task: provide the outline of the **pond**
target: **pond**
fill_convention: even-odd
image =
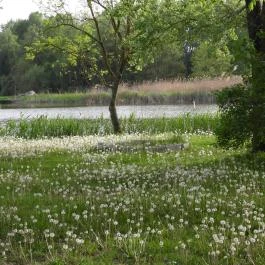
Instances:
[[[39,108],[3,109],[2,110],[0,106],[0,121],[6,121],[11,119],[28,118],[34,118],[43,115],[49,118],[55,118],[59,117],[64,118],[90,118],[94,119],[100,117],[109,118],[109,114],[108,107],[102,106],[95,107],[94,105],[90,107],[74,107],[52,108]],[[189,113],[192,115],[199,114],[212,113],[216,113],[218,109],[216,105],[197,105],[194,109],[194,105],[153,105],[137,106],[118,106],[117,110],[119,117],[129,117],[132,113],[138,118],[143,118],[168,117],[177,117],[177,116]]]

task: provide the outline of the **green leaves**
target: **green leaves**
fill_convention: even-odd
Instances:
[[[251,136],[251,129],[250,131],[251,123],[250,115],[251,107],[251,103],[249,99],[249,90],[246,86],[242,85],[238,85],[231,88],[227,88],[227,89],[217,93],[217,100],[221,111],[220,116],[220,122],[218,127],[215,132],[217,136],[217,140],[220,145],[226,147],[232,147],[236,148],[243,145],[250,140]]]
[[[253,10],[256,4],[257,0],[251,0],[250,3],[249,3],[247,8],[251,11]]]
[[[206,42],[201,43],[199,47],[195,50],[192,58],[193,70],[195,76],[204,77],[217,77],[221,74],[226,75],[230,75],[232,72],[232,64],[233,56],[230,52],[228,48],[224,43],[219,45],[211,43],[206,41]]]

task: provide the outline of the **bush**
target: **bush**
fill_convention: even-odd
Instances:
[[[218,143],[222,146],[227,147],[232,147],[236,148],[243,145],[251,139],[251,113],[252,105],[250,101],[250,90],[248,86],[242,85],[240,84],[223,90],[216,93],[217,103],[220,109],[220,118],[219,123],[215,131],[217,138]]]

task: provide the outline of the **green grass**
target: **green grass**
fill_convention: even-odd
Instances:
[[[69,103],[73,103],[77,101],[81,101],[84,100],[86,94],[82,93],[69,93],[55,94],[51,94],[42,93],[31,96],[22,96],[22,98],[21,99],[26,102],[31,102],[42,103],[49,102],[54,103],[58,102]]]
[[[31,96],[25,96],[9,97],[14,102],[9,106],[16,107],[22,107],[33,106],[37,107],[58,106],[104,106],[109,105],[110,100],[111,96],[110,92],[106,91],[107,92],[102,91],[98,92],[81,93],[79,92],[73,93],[63,93],[59,94],[53,93],[52,94],[42,93]],[[151,105],[188,104],[192,104],[193,100],[195,100],[197,104],[215,104],[215,98],[213,93],[206,91],[186,92],[188,93],[178,92],[156,92],[130,91],[120,91],[117,100],[117,105]]]
[[[79,136],[90,135],[107,135],[112,133],[112,127],[111,122],[107,119],[100,118],[98,119],[84,119],[80,120],[76,119],[65,119],[61,118],[51,119],[44,116],[34,119],[21,119],[18,121],[10,121],[0,127],[0,135],[5,136],[12,136],[32,139],[36,138],[51,137],[57,137],[79,135]],[[122,127],[124,133],[142,133],[155,134],[168,132],[189,133],[214,131],[218,123],[218,116],[210,115],[198,115],[194,116],[190,115],[185,115],[175,118],[161,118],[139,119],[133,116],[121,120]]]
[[[228,264],[233,265],[264,264],[265,254],[263,250],[265,241],[265,201],[264,197],[265,179],[265,154],[251,155],[243,149],[235,151],[217,148],[215,136],[189,135],[190,148],[184,151],[163,153],[135,152],[130,153],[91,151],[52,151],[26,156],[18,152],[1,158],[0,167],[0,264],[43,265],[137,264],[146,265],[170,264],[195,265],[201,264],[220,265]],[[12,139],[12,145],[19,147],[20,140]],[[152,144],[162,143],[158,141]]]
[[[9,100],[10,98],[11,97],[5,96],[0,96],[0,100]]]
[[[12,98],[10,97],[4,96],[0,96],[0,104],[10,104],[12,102]]]

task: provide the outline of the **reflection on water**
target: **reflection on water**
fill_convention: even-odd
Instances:
[[[47,116],[49,118],[55,118],[59,117],[66,118],[97,118],[101,117],[108,118],[109,114],[108,107],[104,107],[100,106],[98,107],[92,106],[94,107],[77,107],[55,108],[43,108],[21,109],[0,109],[0,121],[4,121],[12,119],[18,119],[22,117],[27,118],[34,118],[43,115]],[[118,106],[117,109],[119,117],[128,117],[132,114],[139,118],[166,117],[175,117],[187,113],[193,114],[214,113],[218,110],[216,105],[197,105],[195,109],[192,105],[149,105],[147,106]]]

